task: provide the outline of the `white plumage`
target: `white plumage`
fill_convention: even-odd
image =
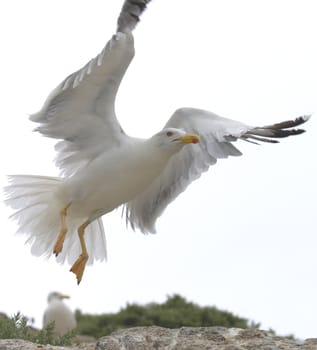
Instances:
[[[76,320],[74,315],[70,308],[62,300],[69,297],[69,296],[62,294],[58,292],[51,292],[48,296],[47,300],[48,304],[43,316],[43,328],[44,328],[51,323],[54,322],[54,333],[57,335],[63,335],[75,329],[76,327]]]
[[[123,204],[127,223],[144,233],[155,233],[155,222],[165,209],[192,181],[196,179],[220,158],[242,155],[232,142],[241,139],[251,141],[277,142],[274,138],[300,134],[303,130],[289,129],[305,122],[309,118],[305,116],[295,120],[258,128],[218,116],[210,112],[193,108],[181,108],[175,112],[161,131],[148,139],[138,139],[127,135],[119,124],[115,112],[115,99],[121,81],[134,55],[134,48],[132,31],[149,0],[126,0],[119,17],[117,32],[98,56],[90,61],[80,70],[67,77],[49,96],[40,111],[29,118],[40,125],[35,129],[45,136],[58,139],[56,164],[61,170],[62,178],[24,175],[10,176],[10,184],[6,189],[8,195],[7,204],[17,211],[12,215],[18,222],[20,232],[28,235],[33,254],[50,256],[54,252],[59,263],[67,259],[71,264],[79,256],[71,268],[80,283],[86,262],[106,259],[106,243],[101,217]]]

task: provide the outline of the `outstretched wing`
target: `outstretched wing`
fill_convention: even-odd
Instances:
[[[189,108],[183,108],[176,111],[167,123],[165,127],[173,127],[183,129],[189,133],[196,133],[201,136],[201,140],[198,144],[192,145],[187,145],[179,152],[172,157],[164,171],[144,192],[133,200],[126,204],[125,210],[127,222],[131,224],[132,228],[138,228],[144,233],[150,232],[155,234],[155,221],[163,212],[169,203],[171,203],[180,193],[184,191],[191,182],[200,177],[202,173],[208,170],[209,166],[215,164],[219,158],[226,158],[230,156],[238,156],[242,153],[230,143],[239,139],[252,141],[276,142],[275,138],[285,137],[302,133],[305,130],[299,129],[288,129],[303,123],[308,120],[307,116],[300,117],[293,121],[289,121],[259,128],[255,128],[239,122],[221,117],[213,113],[199,109]]]
[[[122,78],[134,54],[133,38],[131,33],[117,33],[107,44],[101,53],[87,64],[83,68],[67,77],[48,97],[42,109],[37,113],[30,116],[31,120],[41,124],[35,129],[45,136],[63,140],[56,144],[57,157],[56,164],[60,167],[63,174],[70,175],[90,161],[99,154],[119,145],[127,137],[120,126],[115,114],[114,105],[117,91]]]
[[[114,147],[118,147],[121,143],[125,142],[128,137],[123,131],[117,119],[115,112],[115,98],[122,79],[134,55],[134,47],[132,31],[145,7],[149,1],[135,0],[126,0],[119,17],[117,32],[109,41],[100,54],[91,60],[81,69],[67,77],[48,97],[43,107],[38,113],[31,115],[30,119],[40,124],[35,130],[48,137],[60,139],[56,146],[57,155],[56,162],[64,175],[69,176],[84,166],[101,153],[109,150]]]

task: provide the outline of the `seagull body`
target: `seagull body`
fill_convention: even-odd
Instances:
[[[59,189],[60,196],[64,196],[63,205],[72,202],[67,215],[76,216],[84,218],[88,216],[92,221],[99,216],[111,211],[122,204],[130,201],[147,186],[162,172],[171,156],[183,146],[179,143],[172,144],[171,147],[158,147],[156,141],[159,141],[159,136],[148,140],[135,139],[110,153],[107,153],[97,158],[89,164],[89,171],[82,171],[77,173],[72,177],[62,183]],[[101,180],[105,183],[96,192],[96,183],[100,183]],[[177,135],[181,138],[182,134],[178,130],[174,130],[173,136]],[[82,183],[88,184],[83,188]],[[169,129],[171,134],[173,129]]]
[[[73,313],[67,305],[62,300],[66,298],[69,298],[69,296],[56,292],[51,292],[48,296],[48,305],[44,313],[43,318],[43,328],[44,328],[51,323],[54,322],[54,334],[59,335],[63,335],[75,329],[76,327],[76,320]]]
[[[32,246],[32,253],[36,255],[56,255],[58,261],[63,263],[66,258],[71,264],[77,258],[71,269],[80,283],[86,263],[106,259],[106,243],[101,217],[123,204],[127,223],[144,233],[155,233],[155,222],[169,204],[196,179],[220,158],[242,155],[232,143],[239,139],[254,142],[259,141],[275,143],[275,139],[303,133],[303,129],[292,129],[308,120],[307,116],[276,124],[262,127],[253,127],[240,122],[224,118],[210,112],[194,108],[181,108],[175,111],[162,130],[148,139],[141,139],[128,136],[123,130],[117,119],[114,106],[117,92],[122,79],[134,55],[134,47],[132,31],[136,25],[149,0],[126,0],[119,17],[117,31],[100,54],[86,64],[83,68],[67,77],[49,96],[40,111],[29,118],[40,125],[35,130],[48,137],[58,139],[56,164],[61,170],[61,178],[26,175],[9,176],[10,184],[6,189],[8,196],[7,202],[16,212],[13,216],[19,223],[19,232],[29,235],[28,241]]]

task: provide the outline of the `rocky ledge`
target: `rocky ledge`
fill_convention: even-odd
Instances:
[[[254,350],[317,350],[317,339],[308,339],[304,341],[300,341],[282,337],[274,336],[270,332],[254,329],[241,329],[218,327],[185,327],[178,329],[170,329],[153,326],[154,327],[140,327],[125,329],[115,332],[109,336],[100,338],[96,343],[84,343],[67,347],[61,347],[35,344],[21,340],[0,340],[0,350],[65,350],[67,349],[80,350],[168,350]]]

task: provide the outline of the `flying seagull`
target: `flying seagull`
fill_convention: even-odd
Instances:
[[[305,130],[293,128],[307,121],[308,116],[302,116],[296,119],[262,127],[253,127],[240,122],[224,118],[208,111],[192,108],[181,108],[175,111],[161,131],[147,139],[134,138],[126,134],[117,119],[115,111],[115,99],[121,81],[134,55],[133,30],[150,0],[126,0],[120,13],[116,32],[99,55],[92,59],[81,69],[70,75],[53,90],[38,113],[31,115],[30,120],[39,124],[35,130],[45,136],[59,140],[55,146],[57,154],[56,163],[61,171],[61,178],[26,175],[9,176],[6,202],[16,211],[12,216],[19,224],[18,232],[26,234],[33,254],[49,256],[55,254],[58,262],[68,261],[72,265],[71,269],[80,284],[87,263],[106,259],[106,244],[102,216],[123,205],[126,221],[131,227],[145,233],[155,233],[155,222],[169,204],[196,179],[220,158],[242,155],[232,142],[239,140],[276,143],[276,139],[301,134]]]
[[[75,317],[73,313],[70,309],[62,300],[70,297],[69,296],[58,292],[50,292],[47,299],[48,305],[44,312],[43,319],[43,328],[44,328],[51,323],[54,322],[54,328],[53,332],[57,335],[63,335],[75,329],[77,324]]]

